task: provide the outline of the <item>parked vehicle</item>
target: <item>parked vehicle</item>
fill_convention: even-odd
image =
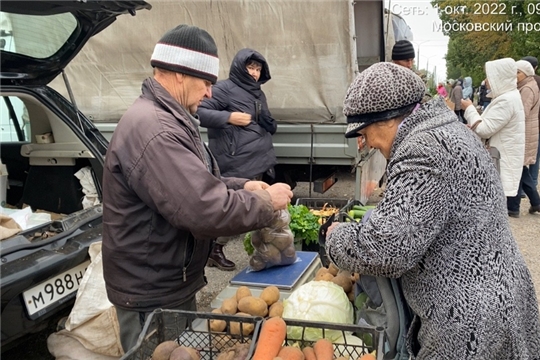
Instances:
[[[47,85],[58,76],[91,37],[115,21],[119,15],[152,8],[144,1],[2,1],[0,16],[1,52],[1,71],[0,108],[2,119],[1,160],[8,168],[8,183],[6,207],[0,209],[3,214],[19,214],[23,206],[30,206],[32,215],[45,215],[45,220],[28,225],[26,229],[0,241],[1,331],[1,351],[7,350],[25,335],[41,330],[72,305],[79,285],[89,261],[88,248],[91,243],[101,240],[102,209],[100,203],[103,166],[108,142],[88,118],[79,111],[74,104]],[[85,196],[81,182],[74,175],[81,169],[86,169],[88,186],[95,194],[95,199],[88,206],[82,206]],[[28,212],[21,221],[30,219]]]
[[[279,123],[273,141],[278,163],[276,170],[277,179],[293,185],[298,181],[317,181],[315,188],[321,193],[333,184],[332,173],[338,165],[352,169],[363,166],[357,173],[357,199],[365,201],[369,195],[370,182],[378,181],[384,172],[386,161],[378,152],[358,151],[356,139],[345,139],[346,120],[341,110],[346,91],[356,74],[374,63],[387,60],[395,39],[399,40],[412,34],[401,32],[399,27],[385,25],[387,21],[396,22],[396,18],[385,13],[383,0],[364,1],[330,0],[286,1],[279,0],[249,1],[152,0],[152,11],[139,15],[135,22],[121,17],[114,26],[97,35],[65,71],[76,81],[72,85],[79,105],[106,137],[110,137],[118,121],[128,107],[139,95],[142,80],[152,74],[149,59],[156,41],[165,32],[181,23],[193,24],[206,29],[216,39],[220,60],[220,79],[227,78],[231,60],[239,49],[247,47],[256,49],[267,59],[273,79],[263,86],[272,115]],[[63,85],[59,80],[57,88],[62,92]],[[407,26],[401,18],[401,29]]]

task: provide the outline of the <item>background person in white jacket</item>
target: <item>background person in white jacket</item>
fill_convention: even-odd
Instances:
[[[490,146],[496,147],[500,153],[500,175],[506,198],[517,196],[523,167],[525,147],[525,116],[520,94],[517,88],[517,68],[515,60],[508,58],[485,62],[486,86],[491,89],[492,100],[490,105],[480,116],[470,100],[462,100],[462,107],[465,111],[464,116],[470,126],[472,126],[481,120],[474,130],[479,137],[485,140],[489,139]]]

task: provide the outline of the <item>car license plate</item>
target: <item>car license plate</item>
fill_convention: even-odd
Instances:
[[[28,313],[31,316],[43,309],[65,298],[78,290],[80,284],[87,267],[91,261],[87,261],[79,265],[24,292],[23,296]]]

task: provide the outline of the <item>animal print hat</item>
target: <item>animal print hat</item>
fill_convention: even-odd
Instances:
[[[348,126],[344,137],[351,138],[359,136],[358,131],[375,122],[392,119],[410,112],[422,99],[425,93],[425,86],[421,78],[408,68],[387,62],[381,62],[371,66],[358,75],[348,89],[344,103],[344,114],[347,118]]]

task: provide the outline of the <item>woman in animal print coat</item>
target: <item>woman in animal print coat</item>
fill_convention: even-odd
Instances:
[[[424,90],[423,82],[409,70],[389,63],[377,63],[360,74],[349,88],[344,104],[344,112],[349,122],[346,137],[362,136],[367,144],[380,150],[388,160],[386,189],[383,198],[364,223],[342,223],[330,228],[326,244],[329,257],[340,268],[364,274],[401,279],[404,295],[415,315],[408,334],[408,349],[413,359],[531,360],[540,358],[540,329],[537,299],[529,271],[513,237],[508,223],[505,197],[500,179],[488,153],[473,132],[460,122],[441,98],[419,106]]]

